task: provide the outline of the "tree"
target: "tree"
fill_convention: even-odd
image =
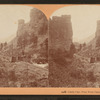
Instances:
[[[7,42],[6,43],[5,41],[4,46],[7,46]]]
[[[3,48],[3,43],[1,43],[0,46],[0,50],[4,49]]]
[[[87,46],[86,45],[85,41],[83,44],[83,47]]]
[[[70,57],[73,57],[73,55],[76,51],[75,45],[72,43],[70,47]]]
[[[79,49],[80,51],[82,48],[82,44],[80,44]]]

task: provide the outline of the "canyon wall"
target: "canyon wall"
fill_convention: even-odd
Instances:
[[[55,16],[52,17],[49,21],[49,39],[50,37],[49,42],[52,49],[56,49],[69,50],[70,46],[70,45],[72,42],[72,38],[73,32],[72,31],[71,16],[69,15],[62,15],[61,17]]]
[[[25,20],[21,19],[18,20],[18,28],[16,33],[16,37],[12,40],[10,42],[8,45],[8,47],[6,51],[11,53],[7,53],[10,54],[11,54],[10,56],[12,56],[12,55],[11,51],[12,53],[13,51],[13,56],[15,56],[20,55],[20,57],[23,50],[25,54],[33,56],[35,55],[44,57],[46,56],[47,58],[47,52],[48,54],[47,48],[48,50],[47,46],[48,38],[48,21],[45,15],[39,10],[35,8],[34,8],[30,10],[30,18],[29,22],[25,23]]]
[[[54,87],[63,86],[66,82],[63,76],[67,75],[65,74],[67,73],[63,70],[67,70],[66,69],[68,66],[69,61],[66,61],[67,56],[66,58],[65,55],[70,52],[70,47],[72,43],[72,39],[73,33],[72,29],[71,16],[69,15],[63,15],[61,16],[53,16],[53,17],[49,19],[49,80],[50,86]],[[71,59],[69,58],[68,58],[69,60]]]
[[[96,47],[100,47],[100,20],[97,21],[97,26],[95,35],[96,43]]]

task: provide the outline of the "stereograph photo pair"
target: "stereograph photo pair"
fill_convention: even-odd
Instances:
[[[47,19],[46,15],[39,9],[30,6],[20,5],[0,5],[0,87],[67,87],[65,88],[72,87],[100,87],[100,15],[99,10],[100,12],[100,6],[92,5],[73,5],[60,8],[57,10]]]

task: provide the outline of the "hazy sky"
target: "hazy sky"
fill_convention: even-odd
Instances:
[[[90,5],[80,5],[75,6],[69,6],[61,8],[54,12],[52,16],[56,15],[57,16],[66,15],[64,14],[69,15],[71,15],[72,26],[73,30],[73,37],[74,41],[86,41],[86,38],[95,36],[96,26],[97,19],[98,20],[100,20],[100,6]],[[30,6],[18,5],[0,5],[0,42],[10,41],[16,34],[17,29],[18,25],[18,20],[20,19],[24,19],[26,23],[27,22],[30,20],[30,9],[34,8]]]
[[[26,23],[27,22],[30,20],[29,14],[30,16],[30,9],[34,8],[32,7],[20,5],[0,5],[0,42],[10,41],[12,38],[13,40],[13,38],[16,34],[17,29],[18,25],[18,20],[20,19],[24,19]]]
[[[97,23],[97,20],[100,20],[100,6],[88,5],[80,5],[75,6],[70,6],[61,8],[54,12],[51,17],[54,16],[59,16],[67,14],[65,15],[71,15],[72,26],[73,30],[73,37],[74,41],[83,41],[83,39],[85,43],[86,39],[86,38],[95,36],[96,27]]]

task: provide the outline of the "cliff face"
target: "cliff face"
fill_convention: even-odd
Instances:
[[[0,82],[0,86],[5,87],[5,86],[8,87],[47,87],[48,85],[48,47],[48,21],[46,17],[42,12],[35,8],[31,10],[30,15],[30,20],[27,24],[23,19],[20,19],[18,22],[18,29],[16,33],[16,37],[12,40],[8,44],[4,43],[0,52],[0,73],[2,82]],[[9,81],[9,82],[7,81],[8,79]],[[42,63],[41,65],[39,64]],[[28,67],[28,72],[27,70]]]
[[[89,45],[91,45],[92,49],[95,49],[96,47],[100,47],[100,20],[98,20],[97,23],[96,32],[95,33],[95,37],[91,40],[93,41],[90,41]]]
[[[95,37],[88,43],[86,48],[80,52],[79,53],[81,56],[90,57],[88,58],[93,57],[98,57],[100,54],[99,50],[100,52],[100,20],[98,20],[97,23],[96,32],[95,33]]]
[[[70,45],[72,42],[72,34],[73,36],[71,21],[71,16],[69,15],[63,15],[60,17],[54,16],[53,18],[49,20],[49,34],[50,32],[49,36],[50,40],[49,38],[49,43],[52,49],[58,49],[67,50],[68,51],[70,47]]]
[[[26,33],[29,35],[35,34],[36,35],[46,35],[47,31],[48,25],[47,26],[48,22],[47,19],[43,13],[37,9],[33,8],[35,9],[31,9],[30,14],[30,21],[27,23],[25,23],[23,19],[19,20],[18,24],[19,22],[18,27],[17,36],[19,36]]]
[[[96,42],[96,47],[100,47],[100,20],[98,20],[97,23],[97,27],[95,36]]]
[[[47,56],[47,44],[46,44],[48,40],[48,21],[46,17],[42,12],[35,8],[33,8],[32,10],[31,8],[30,15],[30,21],[28,23],[24,23],[26,22],[22,19],[21,18],[18,22],[18,29],[16,35],[16,36],[9,44],[8,50],[10,53],[8,54],[11,54],[10,57],[12,54],[11,52],[13,52],[14,57],[15,56],[21,55],[21,54],[23,50],[25,54],[29,55],[34,56],[34,54],[38,56],[36,57],[40,56],[44,56],[43,57]]]
[[[72,34],[73,36],[71,21],[71,16],[69,15],[63,15],[60,17],[56,17],[58,16],[51,17],[53,18],[49,20],[49,80],[50,86],[54,87],[58,87],[63,86],[67,83],[66,82],[65,80],[67,79],[63,79],[64,77],[65,75],[66,77],[66,71],[64,71],[68,69],[65,69],[69,67],[68,63],[69,64],[70,62],[70,58],[69,61],[66,61],[67,56],[66,58],[65,55],[70,52],[70,47],[72,43]]]

